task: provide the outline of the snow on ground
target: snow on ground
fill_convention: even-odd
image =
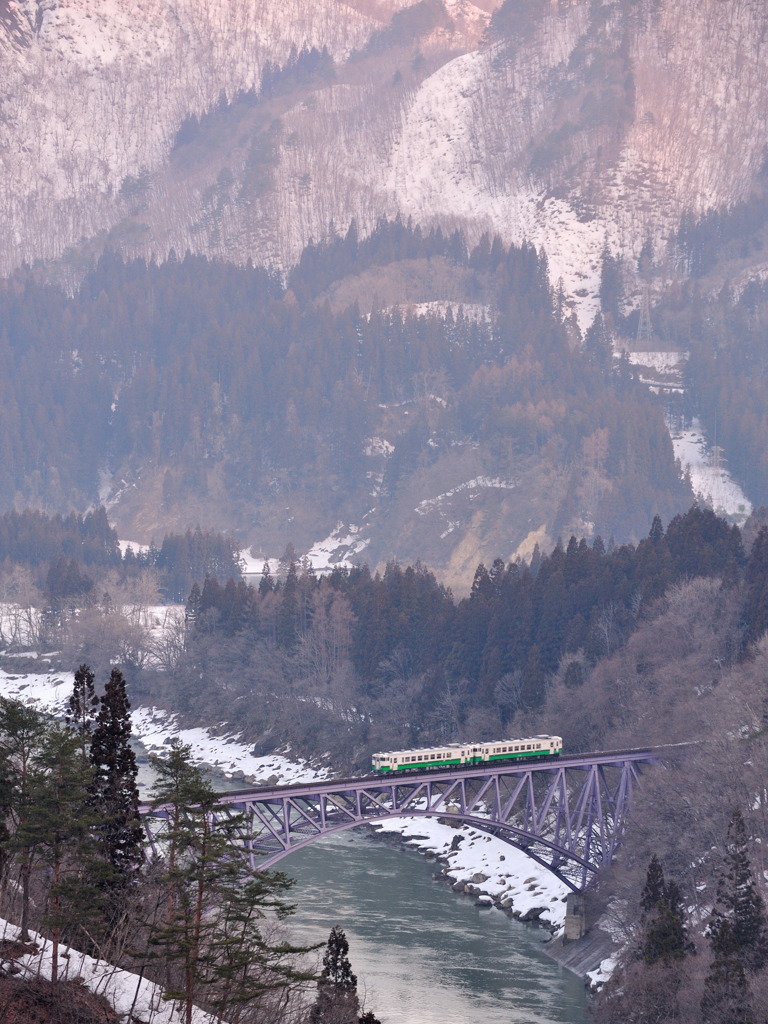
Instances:
[[[399,833],[407,843],[425,853],[435,854],[444,863],[446,872],[458,889],[470,884],[479,901],[497,904],[522,918],[537,919],[558,932],[563,926],[566,909],[565,898],[570,889],[553,874],[523,853],[499,839],[484,834],[469,826],[457,828],[442,823],[435,818],[407,817],[388,820],[376,826],[382,832]]]
[[[329,569],[336,565],[349,566],[353,563],[349,560],[360,554],[369,544],[370,540],[360,535],[360,528],[355,525],[346,525],[339,522],[333,532],[326,538],[315,543],[309,551],[307,556],[315,570]]]
[[[312,767],[302,762],[293,761],[282,753],[257,757],[252,754],[252,748],[235,735],[217,735],[207,728],[179,729],[175,716],[154,707],[134,707],[131,714],[133,735],[149,753],[163,754],[174,735],[191,746],[194,761],[228,777],[242,777],[245,782],[265,781],[271,784],[309,782],[329,777],[331,773],[328,769]],[[73,688],[74,673],[25,673],[13,674],[0,669],[0,696],[16,699],[40,712],[62,717]]]
[[[477,477],[465,482],[450,490],[434,498],[421,501],[415,510],[417,514],[423,516],[433,511],[446,500],[463,491],[479,491],[483,489],[495,489],[510,490],[516,488],[516,483],[512,481],[506,481],[499,478]]]
[[[392,454],[396,447],[384,438],[373,436],[365,441],[364,454],[369,457],[378,456],[382,456],[386,457]]]
[[[482,323],[489,323],[492,319],[491,307],[487,304],[467,303],[445,300],[434,300],[426,302],[416,303],[397,307],[415,316],[426,316],[435,315],[444,318],[450,309],[455,319],[461,316],[468,321]]]
[[[135,554],[146,553],[149,549],[149,545],[127,540],[119,540],[118,543],[121,554],[124,557],[129,547]]]
[[[700,422],[695,418],[690,429],[671,432],[675,456],[680,461],[683,471],[689,470],[694,493],[717,513],[728,517],[738,523],[743,522],[751,513],[752,505],[740,487],[732,478],[723,464],[717,464]]]
[[[244,575],[259,575],[262,573],[265,561],[270,561],[260,554],[254,555],[250,549],[243,549],[239,551],[239,556],[243,569]],[[278,559],[271,560],[276,563]]]
[[[689,429],[678,429],[673,422],[668,422],[675,458],[680,461],[682,472],[689,472],[694,493],[700,502],[712,508],[717,514],[741,525],[752,512],[752,504],[726,468],[726,458],[722,450],[709,443],[702,425],[695,417]],[[626,353],[630,363],[653,372],[658,377],[651,379],[641,376],[641,380],[657,393],[684,392],[683,369],[689,353],[682,351],[637,351]]]
[[[176,737],[191,747],[193,760],[201,766],[206,766],[227,777],[242,777],[245,782],[268,782],[274,785],[316,781],[331,777],[330,769],[313,767],[305,763],[293,761],[283,754],[256,756],[252,753],[252,747],[233,735],[215,735],[210,729],[199,727],[179,730],[175,716],[155,707],[140,707],[134,709],[131,716],[134,735],[139,739],[148,752],[161,756],[167,750],[172,738]]]
[[[488,224],[508,242],[519,244],[526,240],[547,251],[550,281],[556,289],[561,282],[583,332],[590,326],[599,308],[598,294],[602,251],[610,225],[600,218],[585,218],[569,200],[548,196],[542,187],[509,178],[489,183],[486,169],[497,159],[486,152],[489,142],[478,129],[477,106],[486,103],[489,83],[496,79],[491,69],[494,52],[485,50],[458,56],[421,83],[403,117],[401,133],[393,147],[386,180],[387,190],[395,196],[400,209],[416,218],[433,215],[445,215]]]
[[[362,535],[360,526],[338,522],[334,530],[325,538],[314,543],[305,556],[315,571],[321,573],[330,571],[335,567],[350,567],[356,563],[356,557],[370,544],[370,539]],[[246,576],[261,575],[266,561],[273,571],[281,559],[275,556],[255,555],[247,549],[243,549],[239,554],[244,567],[243,571]],[[368,445],[378,442],[385,446],[389,443],[381,439],[371,438]],[[374,454],[373,449],[366,454]]]
[[[596,990],[606,983],[610,979],[618,964],[618,959],[615,957],[609,957],[600,962],[599,966],[595,970],[587,972],[586,977],[587,983],[592,990]]]
[[[632,364],[652,369],[659,373],[670,374],[679,373],[681,366],[688,360],[688,352],[670,351],[629,351],[627,355],[628,361]]]
[[[57,673],[49,672],[12,674],[0,669],[0,696],[16,700],[42,713],[57,716],[64,715],[67,702],[73,690],[74,673]]]
[[[142,1021],[148,1024],[176,1024],[181,1019],[182,1007],[175,1001],[164,1001],[162,988],[135,974],[119,969],[104,961],[95,959],[69,947],[59,944],[59,980],[81,980],[92,992],[105,996],[125,1021]],[[13,955],[13,961],[20,970],[20,976],[29,979],[38,977],[50,978],[53,943],[31,931],[30,952],[21,956]],[[18,942],[19,928],[0,918],[0,942]],[[216,1018],[195,1007],[192,1016],[193,1024],[213,1024]],[[0,966],[7,968],[10,959],[0,954]]]

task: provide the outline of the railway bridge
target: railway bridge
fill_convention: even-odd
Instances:
[[[567,756],[528,764],[511,763],[319,782],[277,787],[258,787],[221,794],[211,814],[214,823],[237,818],[241,846],[253,869],[268,869],[288,854],[323,837],[356,826],[401,816],[436,817],[450,822],[463,823],[504,840],[553,872],[576,892],[585,888],[600,868],[610,862],[621,839],[631,799],[642,766],[669,759],[676,748],[666,747]],[[160,851],[167,808],[141,808],[151,847]]]

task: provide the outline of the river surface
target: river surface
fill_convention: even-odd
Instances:
[[[325,942],[333,925],[343,927],[350,945],[349,956],[364,1002],[386,1024],[582,1024],[586,1018],[586,996],[582,981],[553,962],[540,948],[548,931],[523,925],[494,908],[480,909],[469,896],[454,893],[445,883],[433,880],[434,865],[415,852],[386,844],[355,829],[312,844],[284,858],[277,867],[296,879],[297,914],[292,918],[295,941]]]
[[[292,938],[298,944],[325,943],[333,926],[343,927],[350,945],[350,959],[363,1003],[386,1024],[585,1024],[586,996],[582,981],[547,957],[540,947],[549,934],[546,929],[522,925],[496,908],[477,908],[473,899],[432,878],[436,865],[414,851],[382,841],[361,830],[350,830],[315,843],[285,857],[276,867],[295,879],[296,913],[291,919]],[[142,799],[151,785],[152,771],[144,756],[138,753]],[[212,776],[211,783],[219,790],[242,788],[242,782]]]

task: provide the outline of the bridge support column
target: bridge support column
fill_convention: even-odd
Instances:
[[[579,892],[569,892],[566,899],[566,912],[564,924],[564,941],[574,941],[583,937],[586,931],[586,913],[584,895]]]

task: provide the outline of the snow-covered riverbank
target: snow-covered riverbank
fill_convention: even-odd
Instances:
[[[538,920],[556,932],[561,930],[565,915],[566,885],[523,853],[500,840],[466,826],[455,828],[432,818],[410,817],[386,820],[377,827],[383,832],[400,834],[408,844],[439,859],[454,888],[468,892],[480,902],[497,905],[526,920]],[[218,774],[245,782],[274,785],[315,781],[333,776],[329,766],[312,765],[290,758],[285,752],[256,757],[250,745],[237,736],[204,727],[180,729],[175,716],[155,707],[136,707],[131,714],[134,735],[148,752],[161,755],[175,736],[191,746],[194,761]],[[62,716],[73,687],[73,673],[11,673],[0,670],[0,695],[17,699],[47,713]]]
[[[397,833],[412,847],[436,857],[455,890],[470,893],[480,904],[495,905],[526,921],[536,920],[558,933],[562,928],[566,911],[565,900],[569,888],[555,876],[522,852],[499,839],[485,834],[469,826],[453,827],[434,818],[410,817],[387,820],[376,827],[383,833]]]

